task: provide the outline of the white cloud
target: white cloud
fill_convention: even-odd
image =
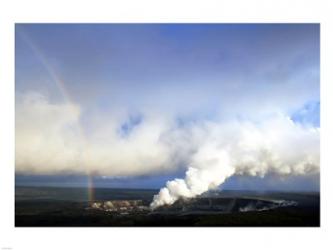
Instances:
[[[142,121],[133,128],[126,137],[119,133],[119,129],[125,121],[123,116],[111,115],[99,120],[104,122],[92,123],[88,134],[81,124],[81,112],[78,106],[71,104],[51,104],[45,97],[35,93],[25,94],[16,104],[16,173],[49,174],[71,173],[78,174],[92,173],[96,175],[113,176],[131,176],[153,174],[175,170],[184,165],[188,166],[185,179],[178,179],[168,182],[165,187],[155,199],[154,206],[173,202],[181,196],[190,197],[203,193],[209,189],[217,187],[233,174],[257,176],[263,176],[270,172],[280,175],[305,175],[319,172],[319,129],[297,124],[284,115],[272,115],[264,120],[259,122],[228,120],[214,122],[205,120],[195,121],[187,123],[183,126],[178,126],[174,119],[164,117],[160,114],[150,113],[142,113]]]
[[[166,187],[161,189],[158,195],[155,196],[151,206],[155,208],[161,205],[174,203],[179,197],[193,197],[220,186],[226,179],[235,174],[239,175],[264,176],[271,173],[284,176],[287,175],[310,175],[319,173],[320,159],[319,144],[319,129],[302,127],[296,124],[286,117],[282,116],[277,116],[259,124],[234,122],[223,124],[209,123],[200,128],[200,132],[203,138],[197,146],[197,151],[193,155],[189,155],[189,166],[184,179],[177,179],[166,182]]]

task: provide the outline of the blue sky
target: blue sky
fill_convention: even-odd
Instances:
[[[38,94],[44,102],[54,106],[70,104],[79,107],[79,114],[77,122],[88,144],[98,138],[104,138],[114,131],[123,140],[147,122],[165,120],[177,121],[179,127],[203,121],[211,121],[219,123],[230,120],[260,122],[278,114],[282,114],[289,117],[296,123],[306,127],[320,128],[320,55],[319,24],[16,24],[16,58],[16,101],[18,108],[27,95]],[[121,186],[132,183],[139,187],[151,187],[162,186],[166,179],[184,176],[185,166],[177,166],[166,171],[147,173],[139,173],[133,177],[123,177],[116,182]],[[31,161],[29,170],[17,173],[36,178]],[[51,174],[59,177],[57,181],[61,184],[62,174],[60,170]],[[230,186],[236,188],[241,181],[235,177]],[[62,82],[62,88],[56,83],[60,78]],[[318,183],[312,184],[314,189],[318,188]],[[65,126],[76,126],[71,123]],[[109,125],[101,128],[101,124]]]

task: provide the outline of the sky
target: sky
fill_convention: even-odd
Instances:
[[[15,33],[16,123],[16,168],[17,184],[56,185],[85,185],[85,176],[92,175],[96,186],[154,188],[162,187],[167,180],[185,177],[189,165],[197,164],[196,155],[206,144],[227,150],[236,169],[236,173],[221,186],[230,189],[294,189],[319,190],[320,78],[320,24],[16,24]],[[270,159],[266,160],[267,166],[260,168],[249,163],[250,154],[259,161],[263,151],[269,151]],[[307,165],[299,172],[299,162],[308,159]],[[251,131],[258,136],[248,135]]]

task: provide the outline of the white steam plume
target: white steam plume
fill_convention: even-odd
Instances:
[[[159,194],[155,195],[150,207],[154,209],[159,206],[172,204],[181,197],[191,198],[218,187],[228,178],[235,174],[257,176],[263,176],[268,173],[275,173],[281,175],[301,175],[318,173],[320,157],[319,152],[319,129],[307,128],[297,125],[289,119],[285,117],[279,116],[264,123],[255,125],[251,123],[229,123],[228,125],[214,124],[208,124],[202,129],[201,134],[206,136],[198,150],[192,157],[184,179],[177,179],[167,182],[165,187],[160,190]]]

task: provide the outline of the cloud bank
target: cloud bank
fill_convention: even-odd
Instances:
[[[69,104],[51,104],[46,97],[36,93],[28,93],[23,96],[16,106],[16,172],[34,174],[88,174],[112,176],[131,176],[155,174],[174,171],[180,168],[187,168],[185,178],[169,181],[154,198],[152,207],[173,203],[180,197],[193,197],[211,189],[217,188],[229,177],[235,174],[239,175],[264,176],[268,173],[274,173],[280,175],[307,175],[319,173],[320,157],[319,146],[320,129],[295,123],[289,118],[281,114],[276,114],[269,117],[260,122],[232,120],[214,121],[205,120],[193,121],[181,124],[175,119],[165,118],[152,113],[142,114],[142,118],[137,121],[119,116],[104,118],[103,123],[99,123],[90,128],[89,135],[81,123],[80,118],[81,110],[77,105]]]

